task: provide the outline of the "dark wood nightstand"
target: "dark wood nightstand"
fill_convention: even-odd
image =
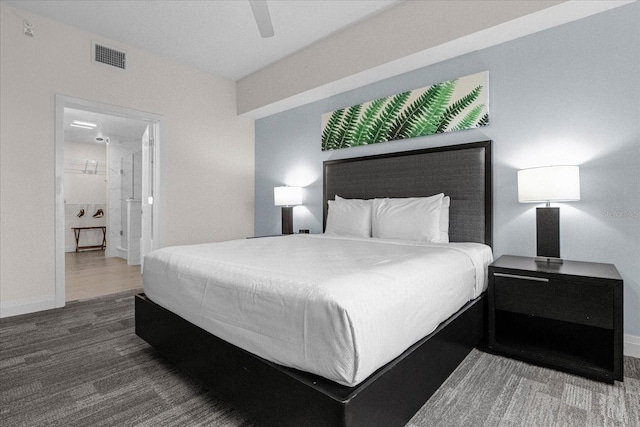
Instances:
[[[489,266],[489,300],[488,327],[489,349],[498,354],[610,383],[623,380],[623,281],[614,265],[571,261],[566,261],[562,264],[536,263],[532,257],[502,256]]]

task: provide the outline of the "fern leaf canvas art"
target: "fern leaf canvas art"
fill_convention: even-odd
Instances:
[[[322,115],[322,151],[330,150],[431,135],[439,133],[460,131],[489,125],[488,98],[488,71],[456,79],[341,109]]]

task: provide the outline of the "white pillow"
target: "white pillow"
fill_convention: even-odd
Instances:
[[[445,195],[442,200],[442,204],[440,216],[440,237],[438,241],[440,243],[449,243],[449,219],[450,197]]]
[[[441,208],[444,195],[441,193],[430,197],[414,198],[375,199],[373,203],[372,224],[372,234],[374,238],[382,238],[418,241],[439,242],[441,238],[440,229]]]
[[[327,222],[325,232],[328,235],[334,235],[350,237],[371,237],[372,205],[371,200],[355,199],[346,199],[336,196],[334,201],[329,200],[328,205]]]

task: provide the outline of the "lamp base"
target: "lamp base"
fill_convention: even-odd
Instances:
[[[550,257],[541,256],[537,256],[533,259],[538,263],[557,264],[563,264],[563,260],[562,258]]]
[[[293,207],[289,206],[282,206],[282,234],[285,235],[289,234],[293,234]]]
[[[538,207],[536,210],[536,231],[537,253],[537,257],[544,259],[547,263],[546,259],[560,259],[560,246],[559,207]]]

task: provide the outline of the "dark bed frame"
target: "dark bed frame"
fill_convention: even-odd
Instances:
[[[485,339],[486,303],[484,294],[467,304],[431,333],[355,387],[343,386],[315,375],[274,364],[222,340],[152,302],[143,293],[135,297],[135,329],[137,334],[178,367],[209,387],[214,393],[258,425],[277,426],[404,426],[462,361],[473,348],[481,345]],[[426,196],[443,192],[451,197],[450,218],[450,240],[479,242],[491,245],[492,216],[491,141],[324,162],[324,219],[326,224],[327,202],[337,195],[347,198],[404,197]]]

